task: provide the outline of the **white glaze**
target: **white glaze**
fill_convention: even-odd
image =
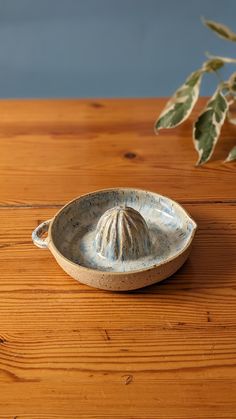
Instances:
[[[136,190],[131,193],[130,190],[123,189],[121,190],[109,190],[96,194],[90,194],[75,201],[64,209],[56,219],[52,231],[53,240],[57,248],[66,258],[79,265],[95,270],[117,272],[128,272],[152,267],[160,264],[176,256],[187,245],[196,226],[194,222],[180,206],[170,199],[154,193]],[[147,225],[151,240],[150,253],[145,256],[141,256],[134,259],[123,260],[110,257],[105,257],[96,251],[96,229],[100,219],[108,209],[112,210],[115,202],[115,206],[128,206],[139,212],[144,219]]]

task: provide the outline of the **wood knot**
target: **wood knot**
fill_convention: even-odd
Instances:
[[[136,154],[133,152],[126,152],[124,155],[124,157],[128,159],[132,159],[136,158]]]
[[[127,385],[128,385],[133,382],[134,378],[132,374],[129,374],[121,376],[124,378],[124,384]]]
[[[89,105],[93,108],[98,108],[96,109],[102,108],[105,106],[100,103],[97,102],[93,102]]]

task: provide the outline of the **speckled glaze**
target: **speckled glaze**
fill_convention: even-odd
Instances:
[[[189,254],[196,229],[196,224],[182,207],[171,199],[155,193],[136,189],[119,188],[103,190],[81,196],[69,203],[59,211],[53,219],[41,224],[32,234],[33,241],[39,247],[48,247],[53,254],[59,264],[69,275],[83,283],[98,288],[116,291],[137,289],[163,280],[175,272],[185,261]],[[48,237],[44,241],[41,237],[48,227]]]
[[[116,270],[128,271],[128,262],[132,260],[138,261],[145,256],[151,253],[151,240],[147,224],[141,214],[136,210],[130,207],[124,206],[117,206],[107,210],[104,214],[103,214],[98,222],[95,233],[95,250],[98,255],[106,259],[110,262],[118,262],[121,267]],[[91,236],[91,242],[93,242],[93,233]],[[90,248],[92,248],[92,243],[90,243]]]

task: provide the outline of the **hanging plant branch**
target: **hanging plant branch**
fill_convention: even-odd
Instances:
[[[194,125],[193,134],[193,143],[198,153],[198,157],[197,165],[204,164],[211,158],[220,135],[226,116],[230,123],[236,125],[236,120],[229,111],[230,106],[236,101],[236,73],[232,74],[227,82],[222,80],[218,72],[225,64],[236,64],[236,58],[225,57],[217,56],[206,53],[208,60],[204,62],[201,68],[190,74],[182,86],[178,88],[166,105],[155,123],[155,130],[156,134],[162,129],[166,129],[175,128],[186,120],[190,115],[198,99],[199,95],[202,78],[205,73],[214,73],[218,76],[219,83],[216,91],[203,110]],[[213,21],[203,19],[204,25],[211,29],[220,37],[231,41],[236,42],[236,34],[226,26]],[[227,162],[236,160],[236,145],[230,152],[226,160]]]

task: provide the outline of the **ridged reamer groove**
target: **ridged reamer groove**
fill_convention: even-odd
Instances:
[[[147,225],[144,219],[138,211],[130,207],[121,206],[117,206],[106,211],[100,219],[97,225],[95,239],[95,246],[97,253],[104,257],[113,261],[124,261],[137,259],[146,255],[149,254],[151,245],[150,237]]]

